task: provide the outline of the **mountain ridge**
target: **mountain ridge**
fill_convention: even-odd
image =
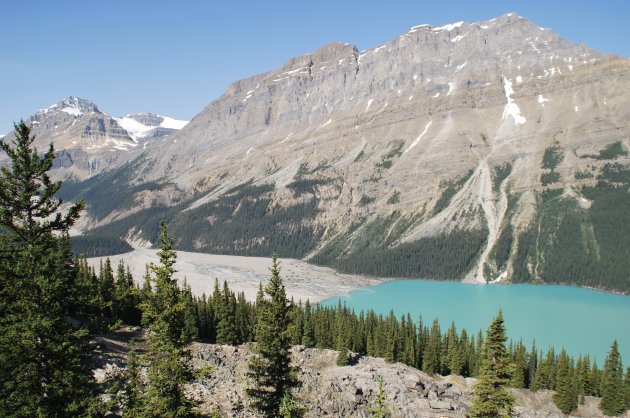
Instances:
[[[602,280],[612,289],[630,291],[621,256],[612,239],[628,228],[624,217],[614,220],[609,213],[625,203],[624,185],[630,185],[627,126],[630,60],[574,44],[516,14],[508,14],[483,22],[416,26],[385,44],[361,52],[351,44],[335,43],[291,59],[277,69],[236,81],[178,132],[139,153],[115,170],[124,172],[134,210],[122,207],[100,224],[126,237],[132,231],[152,241],[142,214],[158,212],[171,221],[181,250],[267,256],[275,249],[285,256],[298,257],[349,272],[391,276],[462,279],[472,282],[560,282],[599,287]],[[146,183],[170,192],[132,189]]]

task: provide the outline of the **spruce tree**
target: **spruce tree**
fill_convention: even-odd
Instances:
[[[229,288],[227,283],[224,279],[223,291],[221,293],[220,301],[218,305],[219,309],[219,321],[217,327],[217,344],[223,344],[234,345],[237,343],[236,314],[236,302],[233,293]]]
[[[144,358],[148,365],[148,388],[143,399],[142,416],[151,417],[158,416],[183,417],[192,416],[193,403],[185,397],[184,384],[192,379],[189,361],[189,353],[184,349],[193,336],[186,322],[187,302],[174,277],[175,270],[176,254],[172,247],[173,239],[168,235],[165,222],[161,220],[159,240],[161,249],[158,253],[160,264],[150,264],[151,274],[147,278],[152,288],[141,305],[143,325],[148,328],[148,348]]]
[[[304,324],[303,326],[304,330],[302,334],[302,345],[309,347],[313,347],[315,344],[315,328],[313,324],[313,316],[311,313],[311,302],[307,299],[304,305]]]
[[[85,204],[81,201],[71,206],[65,214],[61,211],[62,201],[54,197],[61,187],[61,182],[52,182],[48,173],[52,167],[55,155],[52,143],[41,157],[35,148],[30,128],[22,121],[14,126],[15,137],[10,141],[0,141],[0,149],[10,158],[10,166],[0,167],[0,417],[26,416],[33,417],[81,416],[86,414],[92,403],[92,379],[90,371],[89,353],[86,343],[87,331],[71,326],[66,317],[78,303],[72,299],[77,270],[70,255],[66,232],[75,223]]]
[[[487,331],[485,344],[483,348],[479,380],[473,390],[474,394],[471,411],[471,417],[510,417],[511,411],[515,401],[513,395],[506,389],[511,379],[509,359],[509,354],[505,346],[506,336],[502,313],[501,309]]]
[[[442,344],[441,339],[441,333],[439,323],[436,318],[433,323],[423,355],[422,370],[431,375],[440,372],[440,353]]]
[[[623,382],[623,371],[621,359],[616,339],[611,346],[611,349],[606,358],[601,383],[601,391],[602,399],[600,405],[600,409],[607,415],[618,415],[625,411],[626,407],[625,390]]]
[[[285,289],[280,276],[280,269],[275,253],[272,260],[271,277],[265,288],[266,297],[258,302],[257,311],[256,337],[257,345],[253,347],[253,354],[250,361],[248,375],[252,381],[252,385],[247,389],[247,394],[251,397],[253,406],[264,416],[273,417],[279,415],[283,397],[291,396],[292,391],[299,383],[296,376],[297,370],[291,366],[289,325],[291,308],[286,296]]]
[[[576,387],[573,370],[572,363],[564,349],[563,349],[558,359],[558,362],[556,370],[556,388],[553,397],[554,402],[559,409],[566,414],[568,414],[572,411],[577,408],[578,402],[578,396],[576,392]]]

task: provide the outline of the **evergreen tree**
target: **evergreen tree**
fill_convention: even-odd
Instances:
[[[288,330],[290,315],[290,307],[280,275],[280,270],[275,253],[272,260],[271,277],[265,289],[266,298],[259,301],[257,316],[256,335],[257,344],[254,348],[254,353],[250,361],[248,375],[252,380],[253,385],[247,389],[247,393],[252,399],[253,406],[265,416],[278,416],[282,401],[285,396],[290,396],[294,387],[299,383],[296,376],[296,369],[291,366],[290,350],[290,336]]]
[[[304,308],[304,331],[302,335],[302,345],[309,347],[313,347],[315,344],[315,328],[313,325],[313,317],[311,314],[311,304],[307,298]]]
[[[514,366],[512,375],[511,386],[517,388],[524,388],[528,385],[526,379],[529,366],[526,349],[521,340],[516,346],[513,351],[512,362]]]
[[[441,333],[439,323],[436,318],[433,323],[425,349],[422,358],[423,356],[422,370],[431,375],[440,372],[440,354],[442,342],[441,341]]]
[[[618,415],[625,411],[626,407],[625,390],[623,380],[623,371],[621,359],[616,339],[611,346],[611,349],[606,358],[601,383],[601,391],[602,399],[600,405],[600,409],[607,415]]]
[[[624,383],[625,383],[626,399],[626,409],[630,409],[630,367],[629,365],[626,371]]]
[[[144,358],[148,364],[148,386],[146,394],[143,398],[143,416],[150,417],[160,416],[177,417],[192,416],[193,403],[185,397],[184,384],[193,379],[189,364],[189,354],[184,349],[193,336],[185,320],[187,305],[185,296],[173,276],[175,272],[176,252],[172,249],[173,239],[168,235],[165,222],[161,220],[159,240],[161,249],[158,253],[160,264],[150,264],[151,275],[147,277],[152,289],[141,305],[143,325],[148,328],[148,349]]]
[[[386,418],[390,416],[390,412],[386,405],[386,393],[384,389],[384,384],[382,376],[379,376],[378,381],[379,389],[375,403],[374,407],[369,409],[372,418]]]
[[[577,408],[578,403],[578,399],[571,360],[569,358],[565,350],[563,349],[558,359],[558,362],[556,370],[556,388],[553,396],[554,402],[559,409],[566,414],[568,414],[572,411]]]
[[[143,391],[142,393],[143,384],[141,370],[140,360],[136,350],[134,340],[130,341],[130,348],[128,357],[127,366],[122,376],[123,384],[123,389],[118,397],[118,401],[121,405],[124,412],[124,417],[135,418],[143,417]]]
[[[102,316],[109,318],[115,318],[115,313],[116,309],[115,304],[115,281],[110,259],[106,258],[104,265],[101,261],[98,282],[99,286],[100,304]]]
[[[76,281],[76,268],[67,248],[67,238],[62,238],[78,218],[85,205],[82,201],[72,205],[64,215],[60,209],[62,202],[54,197],[61,187],[61,182],[52,182],[48,174],[55,157],[52,143],[41,158],[34,146],[34,138],[29,127],[22,121],[14,125],[15,138],[11,141],[0,141],[0,149],[10,158],[10,166],[0,167],[0,416],[54,417],[59,416],[81,416],[87,413],[93,399],[93,392],[88,349],[86,343],[87,331],[70,326],[65,316],[78,304],[72,298]]]
[[[219,311],[219,321],[217,327],[217,344],[224,344],[235,345],[237,342],[236,317],[236,302],[234,298],[233,292],[231,292],[226,281],[224,281],[223,290],[221,293],[220,301],[218,305]]]
[[[506,337],[504,323],[501,310],[488,329],[482,355],[481,369],[479,379],[473,390],[474,394],[470,417],[509,417],[515,401],[513,395],[506,388],[511,380],[509,358],[509,354],[505,346]]]

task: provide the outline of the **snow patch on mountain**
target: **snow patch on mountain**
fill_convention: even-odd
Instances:
[[[507,102],[506,106],[505,106],[502,118],[504,121],[510,115],[513,119],[515,124],[518,125],[526,123],[526,118],[521,115],[520,109],[511,96],[515,93],[514,92],[512,86],[512,82],[508,79],[504,77],[503,80],[505,95]]]
[[[432,31],[451,31],[462,26],[464,22],[462,21],[457,22],[452,24],[449,24],[433,28]]]
[[[132,118],[133,115],[128,115],[121,118],[113,118],[120,126],[128,132],[131,138],[135,140],[143,138],[150,134],[154,130],[159,127],[159,128],[179,130],[188,124],[189,121],[178,120],[170,117],[163,117],[158,115],[157,117],[162,119],[159,125],[155,126],[148,126]]]

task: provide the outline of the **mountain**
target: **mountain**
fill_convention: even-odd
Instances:
[[[167,217],[181,250],[268,256],[274,250],[284,257],[300,257],[347,272],[397,277],[418,277],[479,282],[558,282],[630,292],[630,264],[624,252],[630,247],[630,189],[629,60],[576,45],[514,13],[483,22],[416,26],[384,45],[364,51],[345,43],[330,44],[310,54],[292,58],[283,67],[236,82],[177,133],[142,150],[134,160],[66,191],[66,198],[90,196],[91,211],[99,223],[90,235],[109,234],[154,240],[158,218]],[[116,180],[116,192],[106,186]]]
[[[119,118],[112,117],[103,112],[91,101],[73,97],[69,97],[49,107],[38,111],[27,120],[36,136],[36,144],[39,150],[45,150],[50,142],[54,143],[57,153],[54,169],[60,177],[82,180],[104,171],[109,170],[129,160],[137,157],[142,149],[149,145],[152,140],[173,134],[183,127],[187,122],[148,113],[134,114]],[[8,140],[13,135],[9,133]]]

